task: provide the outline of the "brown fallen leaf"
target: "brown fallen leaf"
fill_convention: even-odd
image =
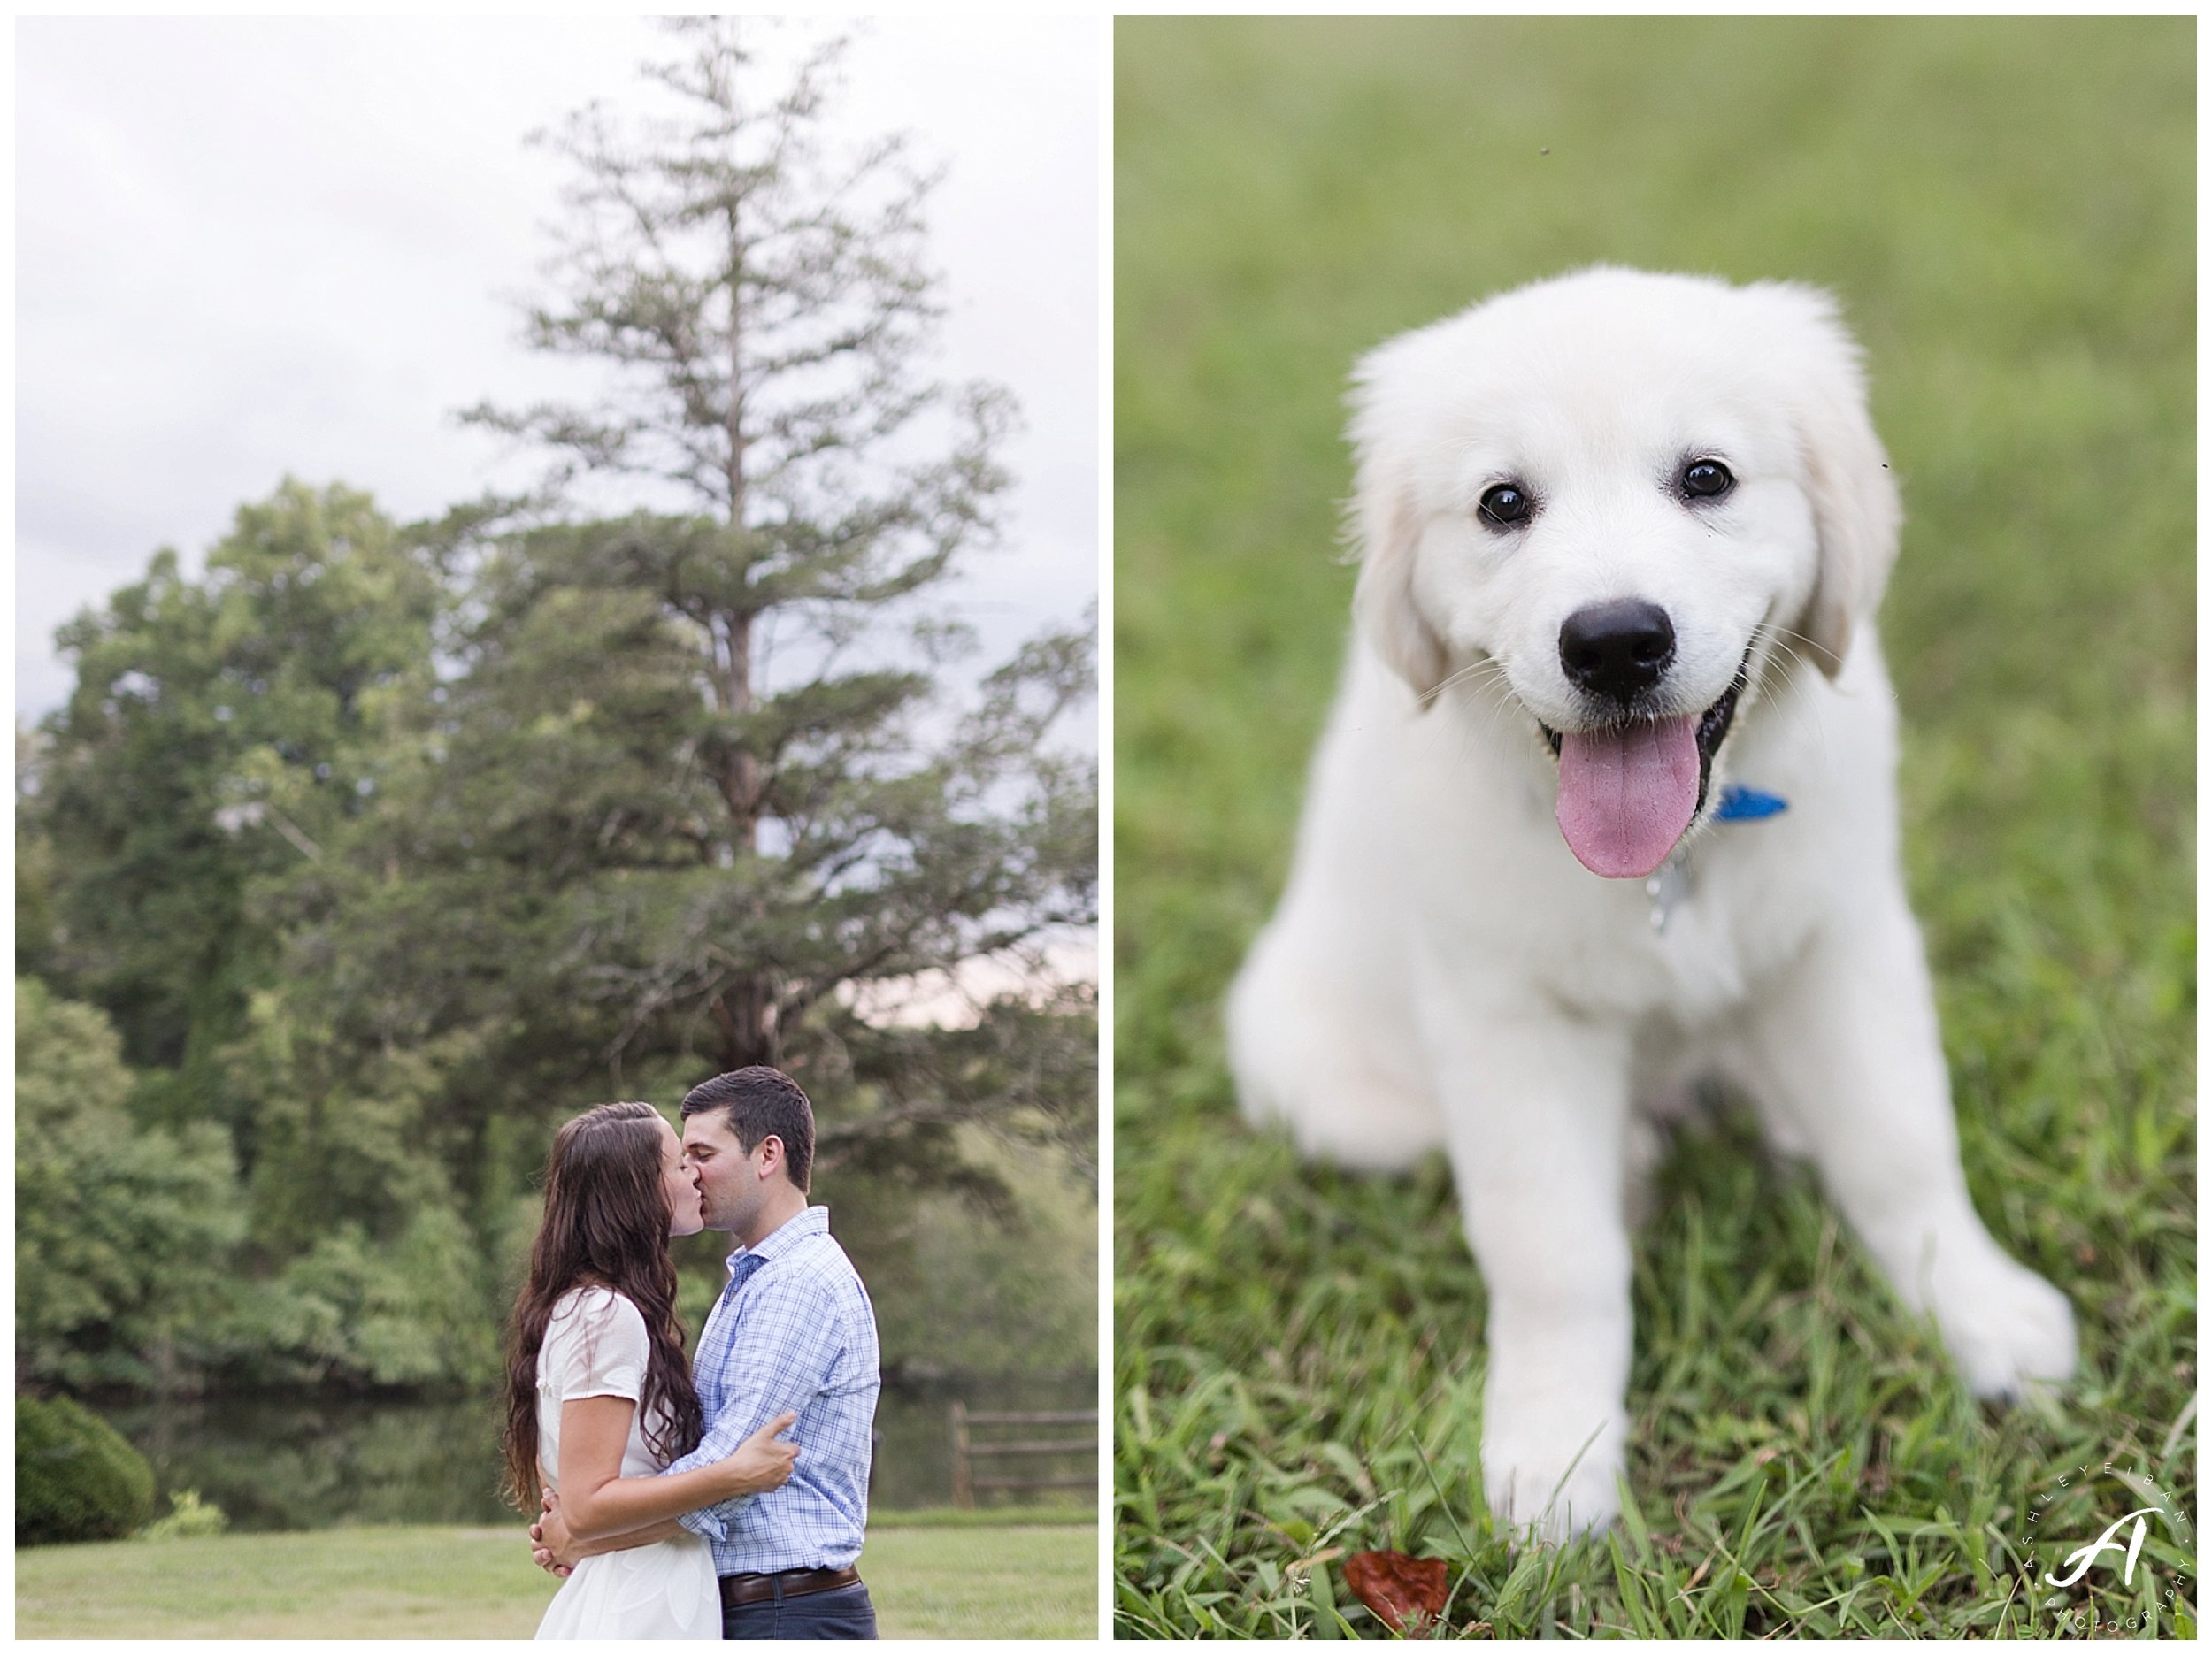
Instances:
[[[1416,1630],[1441,1618],[1448,1597],[1448,1565],[1442,1559],[1418,1559],[1394,1551],[1356,1552],[1345,1559],[1342,1575],[1348,1586],[1372,1613],[1394,1631]]]

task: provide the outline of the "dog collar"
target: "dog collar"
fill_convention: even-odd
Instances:
[[[1724,822],[1749,821],[1763,819],[1787,810],[1787,801],[1778,795],[1739,785],[1724,786],[1713,819]]]
[[[1686,858],[1679,850],[1669,857],[1660,869],[1645,881],[1645,889],[1651,904],[1650,917],[1654,931],[1663,934],[1671,914],[1688,893],[1688,875]],[[1743,822],[1762,820],[1786,811],[1788,804],[1781,796],[1732,784],[1723,789],[1713,819],[1719,822]]]

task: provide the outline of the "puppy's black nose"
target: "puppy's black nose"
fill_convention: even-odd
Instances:
[[[1666,610],[1648,601],[1625,600],[1588,606],[1572,613],[1562,625],[1559,640],[1560,658],[1567,678],[1581,689],[1624,706],[1657,684],[1673,657],[1675,635]]]

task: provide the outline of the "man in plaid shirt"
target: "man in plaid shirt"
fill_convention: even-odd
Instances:
[[[875,1402],[880,1387],[878,1339],[872,1308],[857,1274],[827,1229],[827,1208],[806,1203],[815,1135],[810,1104],[795,1083],[776,1069],[755,1066],[720,1076],[692,1090],[682,1101],[684,1145],[700,1187],[707,1228],[731,1232],[740,1244],[728,1260],[729,1280],[702,1331],[693,1376],[708,1425],[699,1446],[665,1468],[679,1473],[725,1458],[759,1427],[786,1410],[798,1414],[788,1437],[801,1450],[790,1478],[783,1486],[684,1514],[677,1521],[710,1543],[722,1592],[725,1638],[875,1638],[873,1606],[854,1566],[864,1540]],[[556,1511],[543,1523],[543,1546],[564,1561],[572,1549]]]

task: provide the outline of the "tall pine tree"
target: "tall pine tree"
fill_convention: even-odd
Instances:
[[[1083,778],[1047,764],[1018,779],[1031,749],[1008,750],[1005,714],[924,752],[915,718],[933,688],[924,650],[895,651],[887,631],[965,550],[990,541],[1006,477],[992,456],[1011,412],[1001,392],[931,381],[918,368],[941,308],[924,258],[922,207],[929,188],[893,138],[839,158],[826,131],[840,43],[818,46],[772,94],[751,39],[761,22],[688,18],[674,24],[689,55],[649,71],[680,111],[627,132],[594,104],[548,139],[577,169],[566,236],[551,266],[560,299],[528,313],[533,344],[612,366],[609,392],[591,404],[474,409],[465,417],[555,449],[557,489],[591,479],[637,479],[692,508],[517,538],[488,572],[487,621],[476,638],[486,693],[507,695],[518,678],[593,683],[591,662],[557,657],[593,631],[584,614],[622,615],[690,650],[697,706],[677,721],[653,828],[614,800],[595,826],[611,847],[634,830],[653,836],[634,854],[671,878],[613,894],[587,929],[598,952],[572,986],[623,1008],[614,1055],[662,1025],[705,1019],[720,1067],[790,1060],[794,1026],[844,985],[935,969],[1088,916],[1088,875],[1041,861],[1007,809],[1064,816]],[[1062,639],[1011,668],[1063,701],[1088,680],[1083,640]],[[541,624],[566,594],[596,594],[571,624]]]

